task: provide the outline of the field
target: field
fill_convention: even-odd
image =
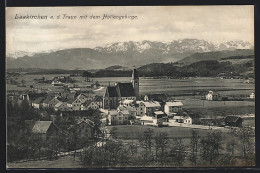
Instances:
[[[254,84],[246,84],[243,79],[230,79],[208,78],[200,78],[178,79],[149,79],[140,77],[140,94],[142,95],[152,93],[164,93],[175,96],[181,98],[182,96],[186,97],[188,95],[189,98],[193,98],[196,96],[193,96],[194,92],[207,92],[210,90],[217,91],[221,94],[239,95],[242,94],[249,96],[255,89]],[[34,79],[40,79],[43,77],[48,80],[55,76],[69,76],[67,75],[53,74],[49,75],[25,75],[18,77],[12,78],[20,82],[24,79],[26,87],[16,87],[18,86],[7,84],[7,90],[15,89],[20,90],[25,90],[30,88],[34,81]],[[103,77],[101,78],[89,78],[93,82],[78,81],[74,84],[81,86],[88,85],[97,81],[103,86],[112,85],[116,82],[130,82],[132,77]],[[58,87],[54,87],[50,84],[33,84],[37,88],[60,88]],[[104,88],[96,92],[99,95],[103,95],[106,90]]]
[[[194,113],[196,113],[202,116],[203,117],[211,118],[209,117],[218,118],[222,118],[226,116],[227,115],[239,115],[239,116],[247,114],[255,114],[255,107],[253,106],[242,106],[232,107],[234,106],[229,107],[225,106],[227,107],[220,107],[202,108],[190,108],[189,110]]]
[[[188,128],[180,127],[154,127],[150,126],[134,125],[118,125],[116,126],[110,126],[106,127],[110,130],[114,127],[116,127],[117,128],[118,136],[119,139],[124,139],[128,140],[133,139],[139,139],[139,138],[143,133],[143,132],[149,128],[153,130],[154,130],[155,134],[160,132],[164,132],[168,133],[169,136],[168,137],[172,139],[176,137],[185,138],[190,138],[192,129]],[[199,135],[204,137],[205,136],[209,133],[217,130],[196,129],[195,129],[193,130],[198,131]]]

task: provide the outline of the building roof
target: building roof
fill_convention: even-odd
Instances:
[[[243,119],[241,117],[237,116],[227,116],[222,120],[225,122],[238,122],[236,121],[240,118]]]
[[[133,100],[123,100],[123,103],[128,104],[133,103],[135,101]]]
[[[36,121],[32,129],[32,133],[47,133],[48,130],[52,123],[52,121]]]
[[[102,102],[103,101],[103,97],[101,96],[96,96],[93,101],[96,102]]]
[[[116,87],[117,91],[119,97],[134,97],[136,96],[135,93],[132,83],[117,83]]]
[[[91,126],[92,127],[94,127],[94,122],[86,118],[82,118],[84,119],[81,119],[77,121],[77,125],[83,123],[85,123]]]
[[[60,102],[56,104],[55,107],[59,107],[65,102]]]
[[[154,112],[156,115],[165,114],[164,112],[160,111],[156,111]]]
[[[45,98],[43,97],[38,97],[40,98],[36,98],[36,99],[31,102],[37,104],[38,104],[42,103]]]
[[[106,91],[108,95],[108,97],[118,97],[118,92],[117,94],[116,87],[114,86],[108,86]]]
[[[130,112],[126,109],[122,110],[119,111],[121,112],[125,115],[128,115],[129,113]]]
[[[176,101],[172,102],[166,102],[166,104],[164,105],[171,106],[183,106],[182,102]]]
[[[68,100],[67,101],[68,104],[72,104],[76,99],[71,98]]]
[[[146,108],[147,107],[160,107],[161,106],[159,102],[155,101],[145,101],[143,102]]]
[[[54,100],[55,96],[48,96],[47,98],[43,100],[43,103],[49,103],[53,98]]]

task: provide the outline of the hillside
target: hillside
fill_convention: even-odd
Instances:
[[[238,56],[250,56],[254,55],[254,50],[248,49],[243,49],[245,50],[239,49],[232,51],[222,51],[210,52],[200,53],[196,53],[181,60],[176,63],[183,65],[188,65],[197,62],[201,61],[216,60],[223,60],[223,58]]]
[[[252,47],[248,42],[235,41],[228,43],[224,43],[217,45],[211,43],[204,40],[192,39],[184,39],[182,40],[174,40],[171,42],[165,43],[156,41],[126,42],[118,42],[107,45],[103,47],[87,48],[77,48],[61,50],[55,50],[38,53],[33,53],[19,52],[7,55],[6,62],[8,68],[32,68],[55,69],[68,69],[72,70],[77,69],[91,70],[96,69],[103,69],[118,64],[121,66],[130,68],[152,63],[162,63],[175,62],[179,61],[181,63],[188,64],[199,61],[206,60],[217,60],[224,57],[240,55],[253,55],[250,53],[243,53],[252,50],[245,50]],[[234,50],[237,48],[241,48],[241,50]],[[213,54],[212,51],[216,51]]]

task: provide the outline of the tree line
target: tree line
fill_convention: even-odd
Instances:
[[[110,139],[105,142],[103,146],[94,146],[83,152],[80,156],[82,164],[86,167],[122,167],[126,166],[139,167],[178,167],[187,166],[191,167],[202,166],[202,167],[209,166],[231,166],[240,165],[251,166],[255,164],[254,149],[254,144],[250,137],[252,135],[249,129],[242,128],[236,133],[232,132],[232,139],[225,141],[222,132],[212,132],[203,137],[199,135],[198,131],[191,130],[191,137],[189,140],[180,138],[176,138],[170,139],[166,132],[155,133],[152,129],[148,128],[138,140],[131,140],[126,142],[122,140],[117,139],[118,132],[115,126],[110,133]]]

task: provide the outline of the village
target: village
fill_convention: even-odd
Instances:
[[[7,102],[10,108],[8,118],[11,123],[10,126],[8,146],[16,146],[17,131],[19,138],[25,136],[24,140],[28,142],[37,140],[42,142],[40,149],[48,153],[46,149],[51,146],[55,146],[50,154],[36,154],[33,148],[38,145],[28,147],[26,157],[29,158],[40,158],[44,156],[52,158],[60,152],[75,151],[90,145],[96,144],[104,139],[109,139],[114,135],[116,127],[119,126],[119,131],[124,126],[134,129],[139,126],[146,126],[156,128],[178,127],[187,129],[216,130],[226,133],[239,130],[242,127],[250,127],[243,124],[243,116],[229,115],[219,118],[212,118],[198,117],[185,108],[185,100],[176,100],[166,94],[161,93],[155,94],[146,94],[142,97],[140,96],[139,85],[139,78],[137,70],[135,68],[132,73],[131,81],[127,82],[117,82],[113,84],[109,82],[108,86],[101,86],[97,81],[84,87],[88,89],[83,91],[81,85],[81,88],[74,84],[69,84],[72,86],[65,86],[62,91],[54,89],[50,91],[46,90],[35,90],[23,92],[24,91],[16,92],[14,91],[8,92]],[[74,75],[69,78],[60,76],[51,78],[53,80],[38,79],[38,83],[46,82],[54,88],[63,86],[65,81],[78,80],[82,80],[82,76]],[[227,100],[228,98],[224,96],[220,96],[217,92],[210,91],[204,96],[204,100],[210,102]],[[106,89],[103,96],[98,95],[93,92],[102,89]],[[255,99],[254,92],[247,99]],[[20,157],[14,156],[17,159],[24,159],[24,153]],[[28,149],[33,151],[30,155]],[[250,116],[254,119],[254,115],[248,115]],[[250,126],[251,130],[255,128]],[[84,80],[90,81],[89,78]],[[173,135],[176,132],[172,131]],[[22,115],[16,115],[17,113]]]

